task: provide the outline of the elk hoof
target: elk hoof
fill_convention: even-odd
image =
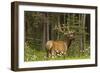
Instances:
[[[56,58],[54,57],[56,56],[52,56],[52,59]]]

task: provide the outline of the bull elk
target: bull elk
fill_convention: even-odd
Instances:
[[[47,41],[46,45],[47,55],[48,59],[49,57],[54,58],[54,57],[63,55],[65,57],[68,49],[71,44],[71,43],[74,38],[74,32],[69,30],[68,26],[67,28],[68,32],[67,33],[65,29],[66,27],[63,23],[63,27],[59,26],[61,25],[56,26],[56,29],[60,32],[64,34],[65,38],[64,40],[54,40],[56,41],[52,40]]]

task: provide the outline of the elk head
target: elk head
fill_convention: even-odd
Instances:
[[[60,23],[58,26],[55,26],[55,30],[56,30],[61,33],[65,36],[65,39],[68,38],[71,40],[72,40],[76,37],[73,36],[75,36],[75,32],[70,30],[69,27],[70,26],[67,26],[64,24],[63,23],[61,27]]]

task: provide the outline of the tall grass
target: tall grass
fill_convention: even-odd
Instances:
[[[58,56],[54,58],[47,58],[46,55],[46,51],[42,49],[40,49],[31,42],[25,42],[24,51],[24,61],[28,62],[31,61],[40,61],[53,60],[66,60],[64,59],[69,60],[85,59],[90,58],[90,49],[87,44],[86,46],[85,44],[85,48],[87,48],[82,51],[79,50],[79,46],[75,45],[77,46],[73,45],[75,46],[72,45],[69,49],[71,49],[67,51],[67,54],[65,58],[62,56],[58,57],[60,56]]]

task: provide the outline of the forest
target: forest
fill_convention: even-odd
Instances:
[[[25,38],[24,45],[24,61],[28,62],[29,61],[38,61],[55,60],[70,60],[85,59],[90,58],[90,14],[78,13],[65,13],[49,12],[42,12],[28,11],[24,11],[24,40]],[[58,26],[65,32],[67,33],[70,29],[70,31],[74,31],[75,33],[75,37],[74,35],[75,39],[72,42],[69,48],[68,48],[66,57],[64,59],[61,55],[60,57],[58,56],[54,58],[51,58],[47,59],[46,53],[47,55],[46,48],[46,42],[50,40],[62,40],[62,42],[65,38],[64,34],[60,32],[58,28],[57,28]]]

